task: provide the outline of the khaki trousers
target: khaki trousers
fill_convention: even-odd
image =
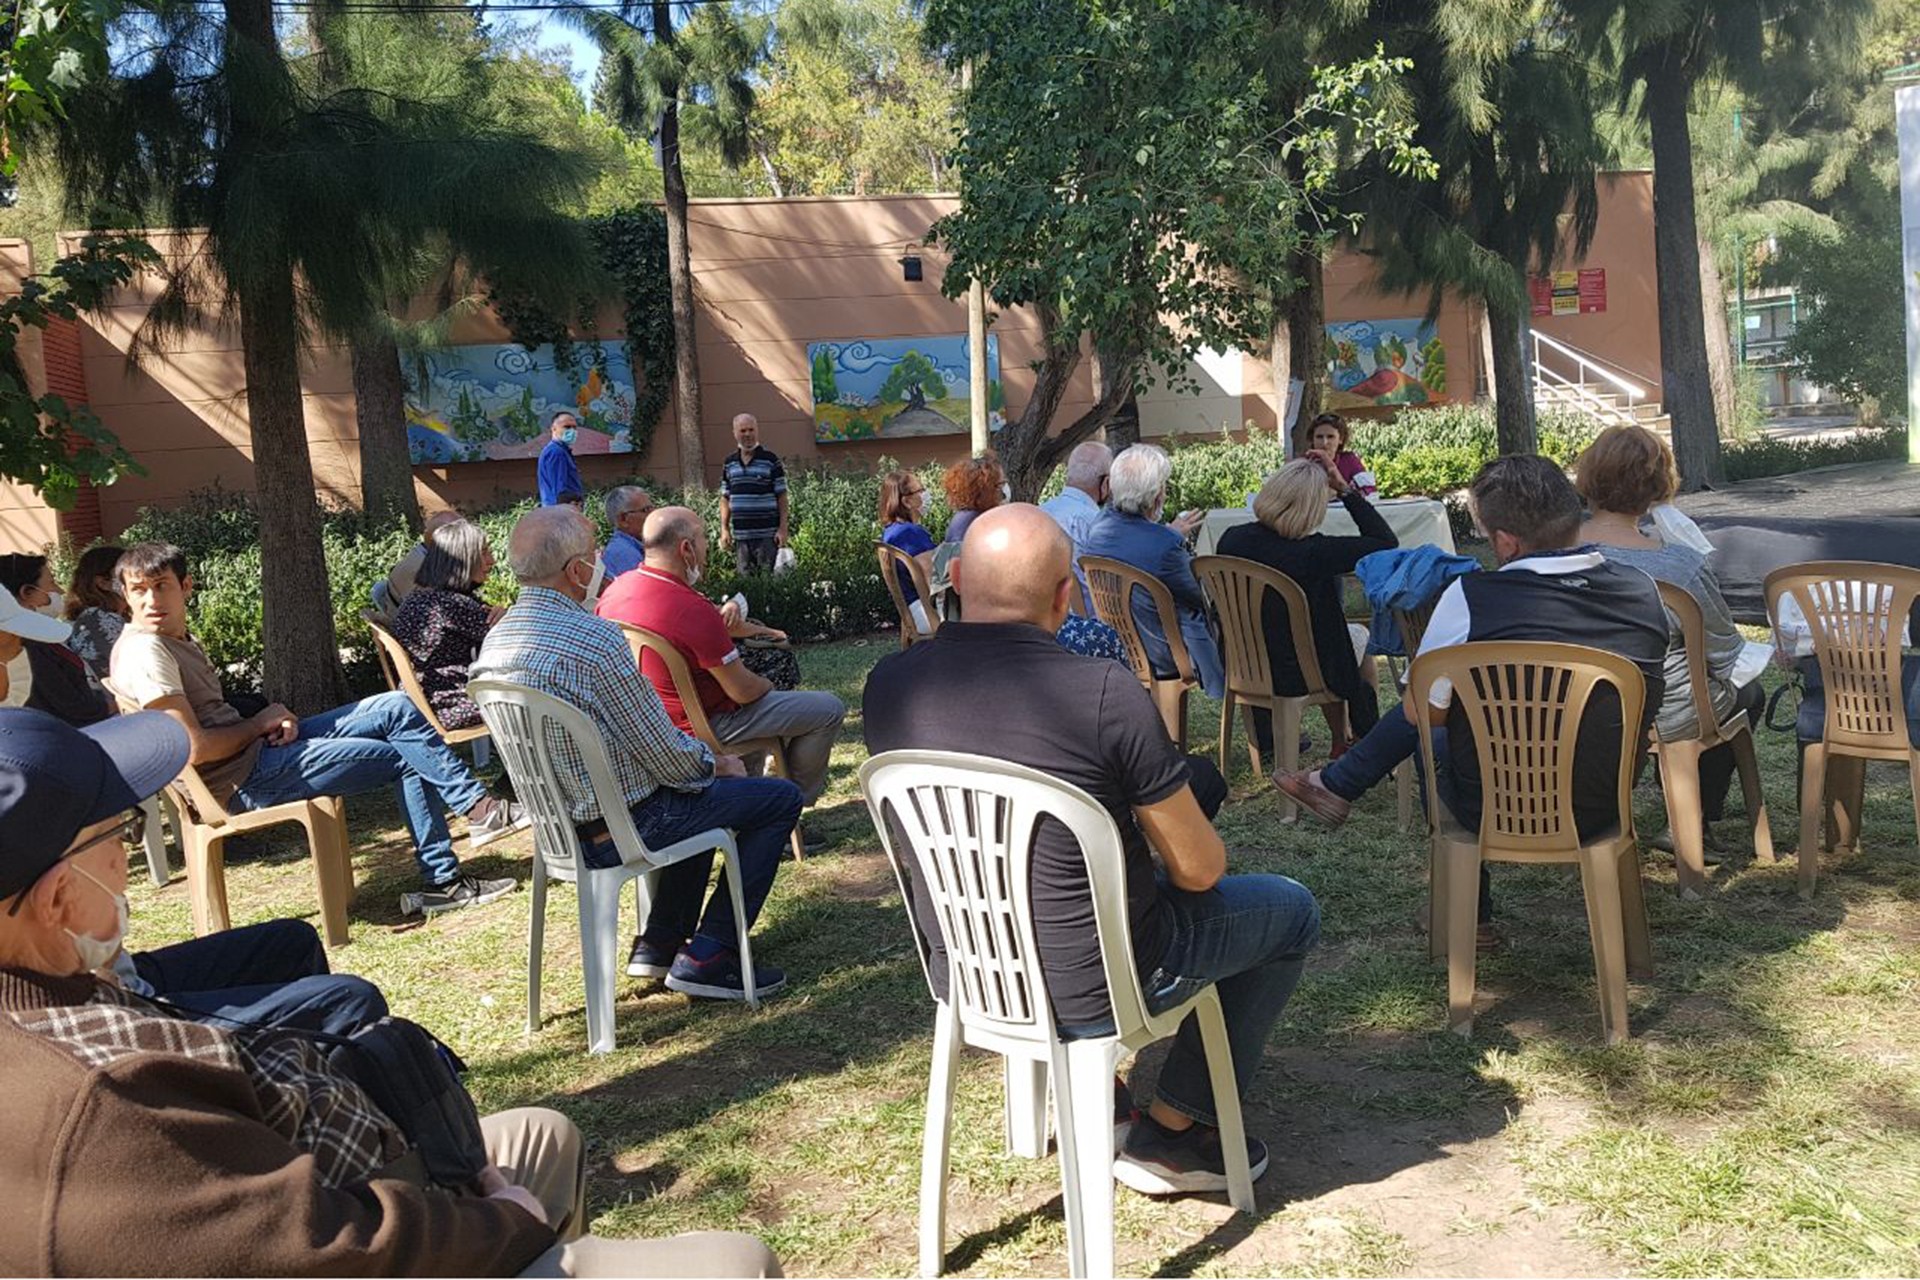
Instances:
[[[653,1240],[619,1240],[585,1236],[585,1147],[579,1129],[562,1114],[546,1108],[520,1108],[482,1117],[481,1124],[489,1156],[508,1180],[528,1190],[542,1205],[560,1241],[520,1273],[529,1277],[776,1277],[782,1274],[777,1260],[760,1240],[744,1233],[700,1232]]]

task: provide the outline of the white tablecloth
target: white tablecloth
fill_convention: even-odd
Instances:
[[[1404,547],[1435,545],[1452,554],[1457,550],[1444,503],[1430,498],[1377,499],[1375,506]],[[1210,510],[1196,538],[1196,554],[1213,554],[1220,537],[1227,529],[1253,521],[1252,511],[1242,508]],[[1354,522],[1343,506],[1333,503],[1319,532],[1334,536],[1350,536],[1358,533]]]

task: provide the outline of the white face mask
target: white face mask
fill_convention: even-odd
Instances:
[[[589,580],[586,586],[586,594],[582,602],[583,607],[590,611],[595,608],[605,577],[606,569],[603,561],[596,550]]]
[[[58,617],[62,609],[64,602],[63,592],[55,591],[50,593],[48,603],[39,608],[38,612],[49,616]]]
[[[129,921],[129,903],[125,894],[111,891],[98,879],[76,864],[74,871],[112,897],[116,907],[116,927],[111,938],[103,939],[67,930],[81,964],[90,972],[106,969],[120,952]]]

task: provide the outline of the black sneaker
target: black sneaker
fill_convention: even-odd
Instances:
[[[515,891],[519,886],[516,880],[509,878],[484,880],[464,874],[453,881],[422,891],[402,894],[400,905],[404,915],[423,914],[428,917],[448,911],[484,904]]]
[[[467,814],[469,847],[476,850],[530,826],[530,817],[520,804],[489,796]]]
[[[668,989],[701,998],[735,1000],[745,1000],[745,985],[737,951],[723,951],[705,961],[697,961],[684,949],[674,958],[665,980]],[[786,977],[782,970],[772,965],[755,961],[756,994],[762,999],[784,989]]]
[[[1141,1194],[1156,1196],[1226,1192],[1228,1185],[1219,1130],[1196,1123],[1184,1131],[1172,1132],[1144,1114],[1130,1129],[1124,1148],[1115,1162],[1114,1178]],[[1251,1178],[1257,1181],[1268,1168],[1268,1150],[1262,1141],[1248,1136],[1247,1149]]]
[[[815,832],[803,824],[799,828],[803,851],[808,855],[814,855],[826,849],[834,842],[832,838]]]
[[[679,949],[676,945],[652,942],[642,936],[635,936],[626,968],[627,976],[639,978],[663,978],[667,976]]]

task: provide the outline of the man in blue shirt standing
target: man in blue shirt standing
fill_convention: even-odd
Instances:
[[[584,488],[571,448],[577,437],[578,425],[575,414],[562,410],[555,413],[550,421],[550,440],[538,457],[537,478],[540,502],[543,507],[566,503],[579,507],[584,501]]]

